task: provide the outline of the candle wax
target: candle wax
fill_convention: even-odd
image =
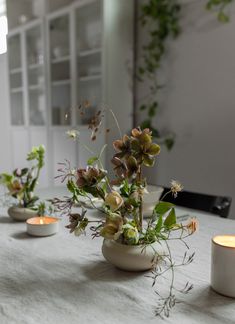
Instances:
[[[220,245],[221,246],[235,248],[235,235],[220,235],[213,238],[214,243],[216,243]]]
[[[40,217],[34,217],[27,220],[27,223],[33,225],[43,225],[41,226],[51,224],[59,221],[57,220],[59,219],[52,217],[42,216]]]

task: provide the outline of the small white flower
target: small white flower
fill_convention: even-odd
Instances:
[[[180,182],[176,181],[177,180],[172,180],[170,184],[171,184],[171,191],[175,198],[176,198],[179,191],[180,193],[183,189],[183,187]]]
[[[80,132],[74,129],[70,130],[69,129],[66,133],[66,135],[69,136],[67,137],[72,139],[75,140],[78,138],[79,138],[80,134]]]
[[[71,175],[74,176],[75,176],[77,171],[74,167],[72,170],[71,168]]]

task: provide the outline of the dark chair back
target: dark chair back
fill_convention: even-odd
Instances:
[[[184,191],[180,192],[176,198],[170,193],[162,200],[167,201],[179,206],[195,209],[212,213],[218,215],[227,219],[232,201],[232,198],[224,196],[217,196],[198,193],[191,192],[182,190]],[[161,199],[168,191],[169,193],[170,188],[165,187]]]

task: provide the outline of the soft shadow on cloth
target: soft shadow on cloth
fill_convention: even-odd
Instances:
[[[40,240],[44,238],[45,237],[41,237],[33,236],[29,235],[27,232],[23,231],[18,231],[20,232],[16,232],[11,235],[12,238],[19,240],[31,240],[29,239],[38,240],[36,239]]]
[[[116,280],[121,281],[129,280],[141,277],[148,272],[131,272],[123,271],[115,267],[106,261],[101,260],[97,260],[87,264],[81,264],[80,269],[83,273],[89,280],[96,281],[112,281]]]
[[[8,224],[9,222],[9,224],[14,222],[10,217],[6,216],[1,216],[0,219],[0,224]]]

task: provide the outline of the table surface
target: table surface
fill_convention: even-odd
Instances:
[[[197,323],[230,324],[235,323],[235,299],[224,297],[214,292],[210,287],[210,273],[211,237],[218,234],[230,234],[235,232],[235,221],[221,218],[195,211],[190,211],[190,216],[196,216],[200,223],[200,231],[188,239],[190,250],[196,252],[195,260],[191,265],[183,267],[176,271],[177,283],[181,288],[188,280],[195,286],[188,295],[180,295],[179,302],[171,312],[170,317],[164,320],[153,315],[158,299],[151,285],[153,281],[145,275],[149,273],[132,273],[118,270],[104,260],[101,252],[102,238],[92,240],[89,235],[78,237],[70,234],[64,227],[67,219],[60,221],[60,232],[52,237],[36,238],[26,235],[26,224],[13,222],[8,216],[5,208],[1,208],[0,213],[0,324],[36,324],[109,323],[183,323],[192,324]],[[169,283],[162,277],[158,283],[157,289],[167,287]],[[41,192],[47,197],[56,196],[56,192],[49,190]],[[176,253],[184,254],[184,247],[176,248]],[[189,211],[178,209],[178,214],[182,215]]]

